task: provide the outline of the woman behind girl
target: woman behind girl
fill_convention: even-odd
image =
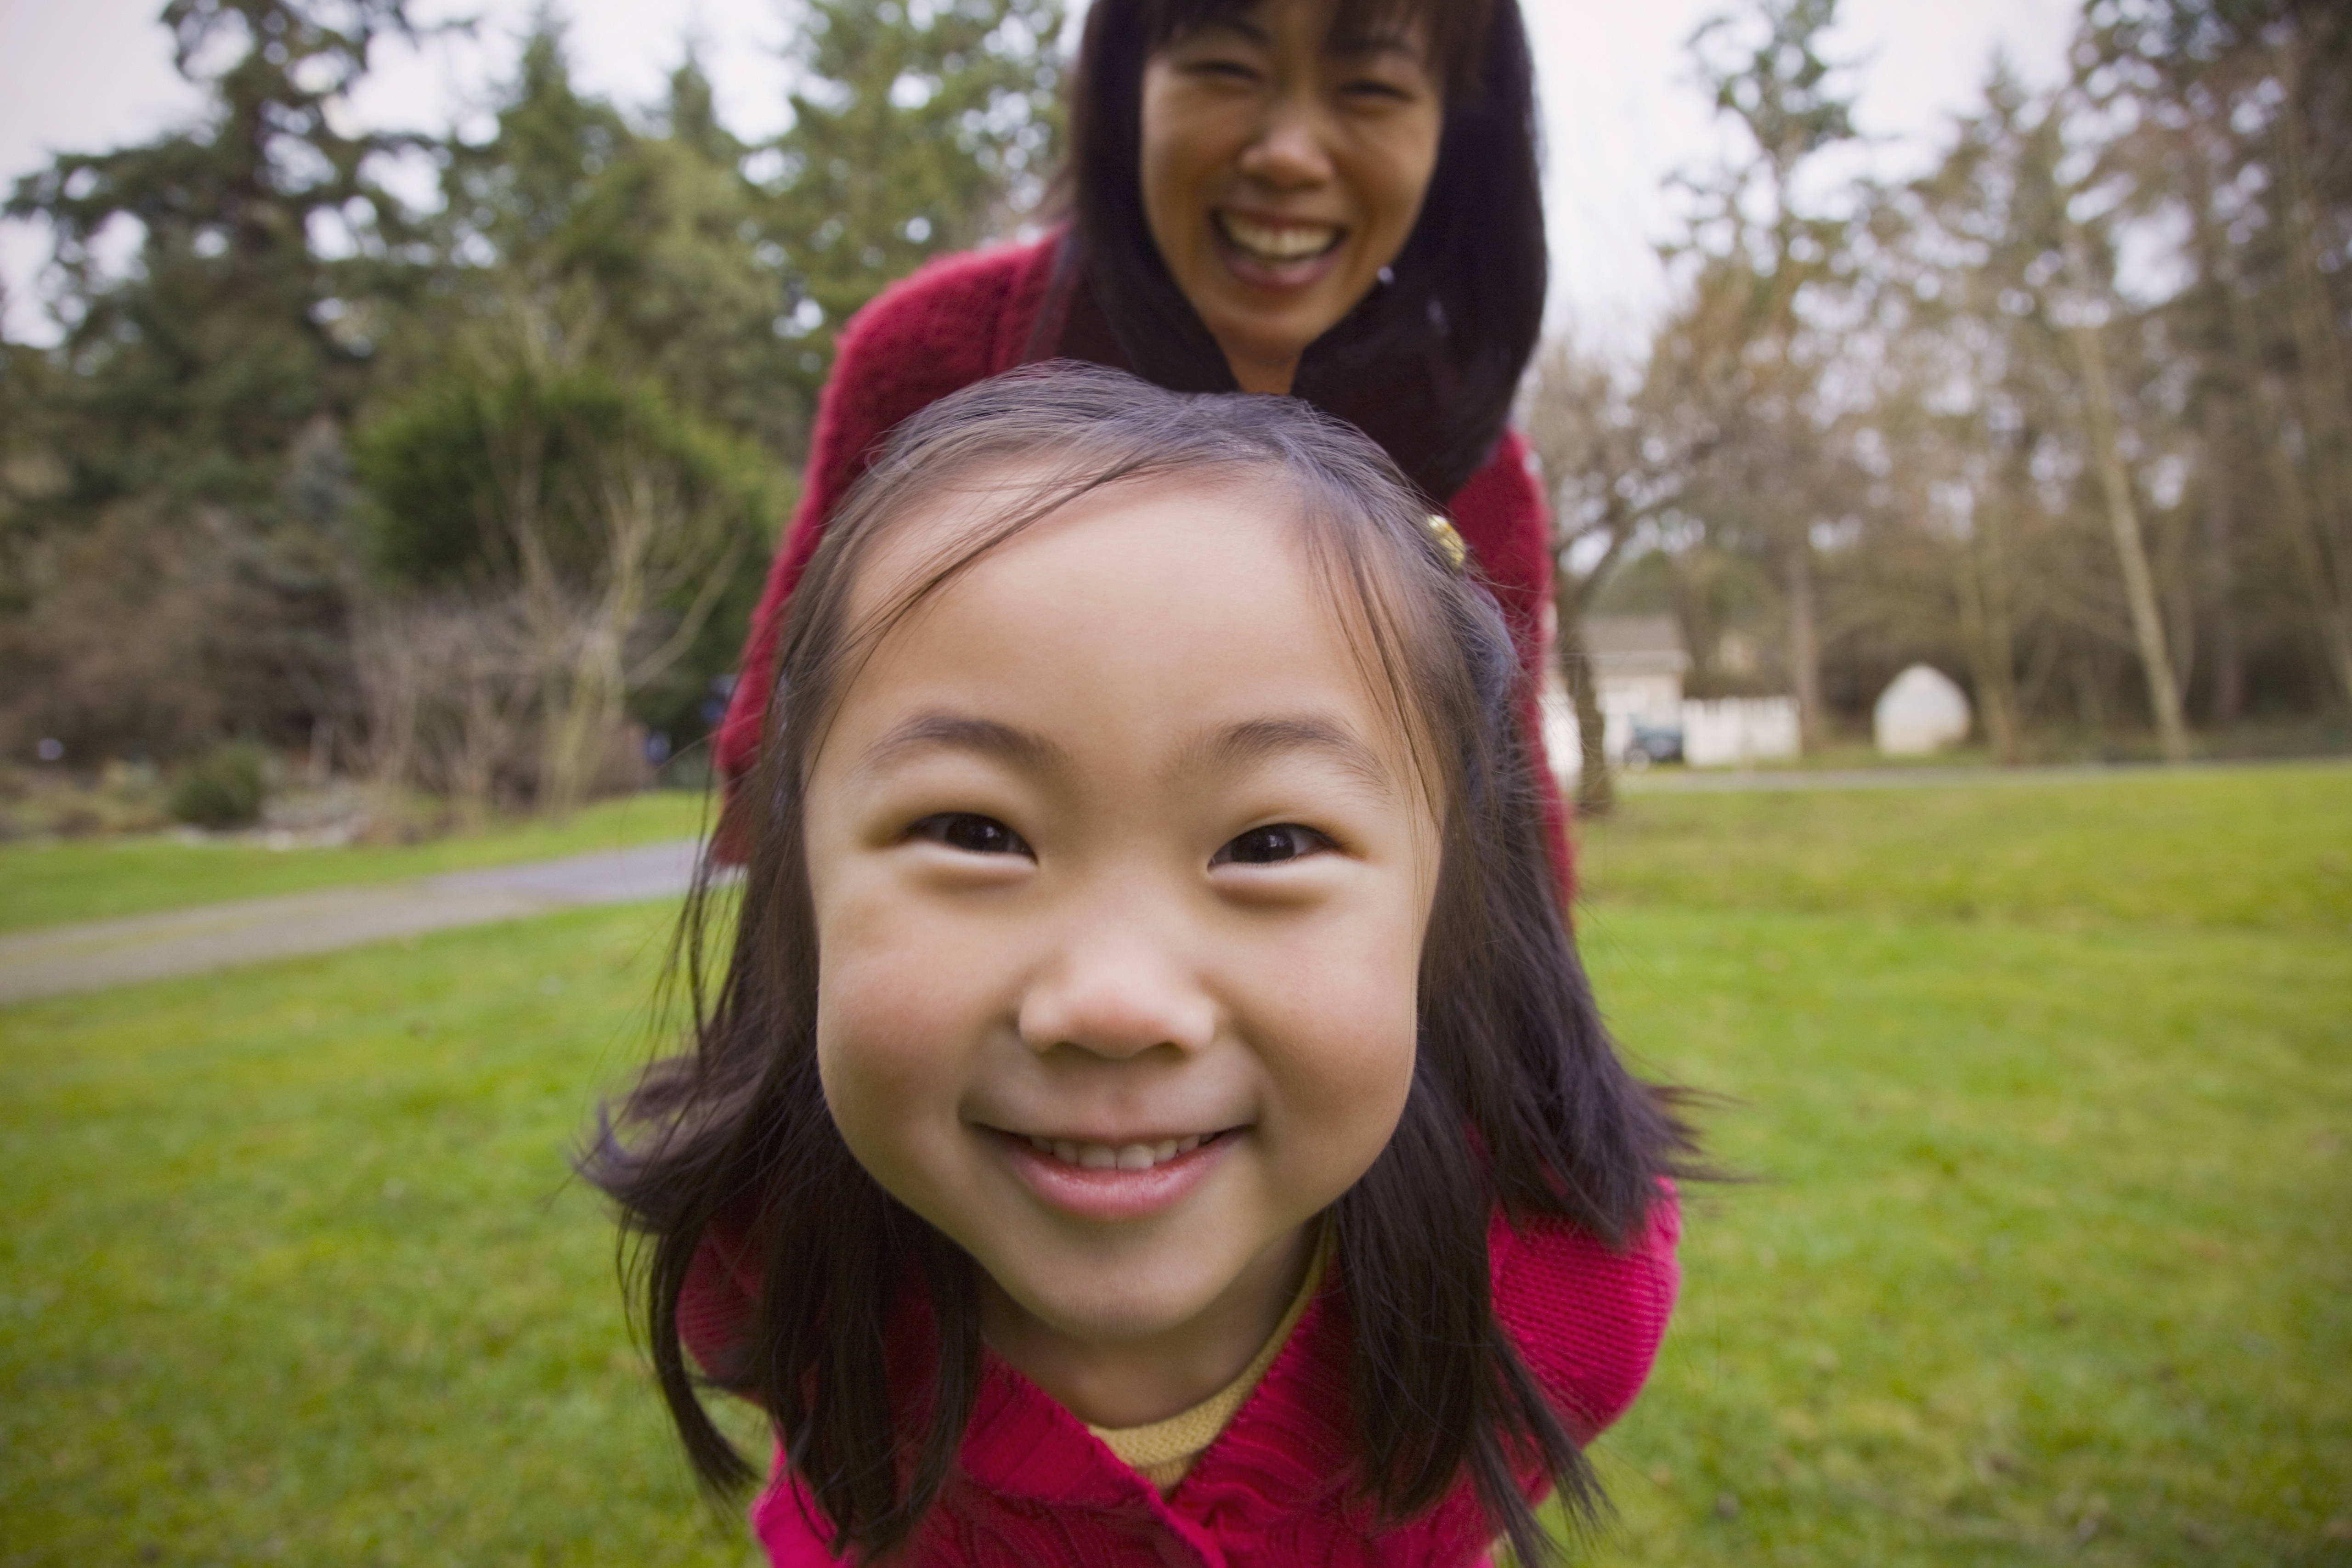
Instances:
[[[1530,1563],[1548,1552],[1530,1507],[1552,1490],[1588,1511],[1599,1495],[1580,1447],[1626,1407],[1647,1374],[1675,1291],[1671,1172],[1690,1143],[1669,1105],[1615,1058],[1562,926],[1545,853],[1540,784],[1518,722],[1525,678],[1496,606],[1377,447],[1289,399],[1175,395],[1108,371],[1057,366],[997,379],[936,404],[896,435],[827,531],[782,626],[778,690],[749,795],[747,875],[723,972],[690,1054],[656,1065],[589,1163],[649,1244],[643,1292],[660,1384],[700,1473],[722,1484],[750,1474],[700,1407],[681,1341],[718,1387],[756,1402],[773,1423],[780,1459],[753,1519],[775,1563],[1476,1563],[1502,1535]]]
[[[1092,0],[1070,87],[1066,223],[1038,240],[945,258],[882,294],[845,328],[819,409],[799,505],[777,552],[716,752],[723,775],[740,783],[753,767],[782,611],[853,482],[890,429],[935,399],[1023,363],[1064,357],[1123,369],[1172,391],[1286,393],[1358,426],[1381,446],[1430,504],[1448,514],[1496,595],[1526,669],[1539,676],[1553,576],[1547,509],[1507,416],[1544,315],[1547,266],[1530,57],[1517,0]],[[1557,792],[1546,774],[1543,795],[1562,875],[1568,863]]]

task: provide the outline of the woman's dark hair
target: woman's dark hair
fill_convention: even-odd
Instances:
[[[1417,224],[1383,283],[1304,354],[1292,392],[1371,434],[1431,500],[1444,501],[1484,466],[1499,437],[1541,327],[1548,272],[1532,62],[1517,0],[1339,0],[1332,27],[1345,37],[1407,18],[1423,28],[1445,97],[1441,147]],[[1247,10],[1251,0],[1093,0],[1070,85],[1066,195],[1073,209],[1068,276],[1082,275],[1129,367],[1157,384],[1179,391],[1231,391],[1236,386],[1225,357],[1161,259],[1146,221],[1140,185],[1142,75],[1150,54],[1202,26]]]
[[[1549,1550],[1514,1477],[1539,1467],[1575,1511],[1600,1505],[1595,1478],[1496,1321],[1489,1290],[1488,1215],[1557,1216],[1619,1247],[1633,1243],[1692,1142],[1668,1096],[1633,1079],[1610,1045],[1565,930],[1546,850],[1539,781],[1518,728],[1522,669],[1495,600],[1426,531],[1426,510],[1386,457],[1359,433],[1291,399],[1175,395],[1100,367],[1060,364],[1020,370],[940,400],[900,427],[845,501],[791,602],[765,737],[746,800],[760,803],[723,977],[705,994],[703,955],[727,925],[708,885],[698,889],[679,944],[696,1015],[693,1050],[651,1067],[583,1162],[642,1242],[639,1284],[658,1379],[698,1469],[715,1486],[751,1477],[700,1406],[679,1342],[681,1293],[713,1237],[757,1262],[755,1317],[710,1381],[766,1408],[795,1472],[847,1545],[877,1553],[906,1539],[935,1499],[962,1440],[982,1373],[976,1266],[961,1249],[884,1192],[854,1158],[830,1119],[819,1080],[814,1028],[819,969],[801,821],[805,781],[845,692],[889,628],[1003,542],[1086,493],[1145,482],[1247,488],[1252,510],[1299,541],[1408,748],[1440,826],[1440,870],[1422,960],[1415,1066],[1401,1124],[1372,1166],[1330,1211],[1352,1339],[1352,1394],[1367,1489],[1395,1518],[1429,1507],[1467,1474],[1494,1522],[1529,1563]],[[862,565],[914,515],[948,520],[901,589],[876,609],[853,609]],[[894,1403],[884,1326],[904,1307],[937,1331],[927,1394]]]

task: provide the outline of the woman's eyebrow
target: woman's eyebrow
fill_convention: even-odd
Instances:
[[[1264,27],[1245,16],[1236,15],[1216,18],[1203,23],[1195,31],[1195,36],[1223,32],[1234,34],[1246,41],[1263,47],[1269,45],[1270,36]]]
[[[968,752],[1000,759],[1027,772],[1046,773],[1066,770],[1070,760],[1066,749],[1041,735],[1000,721],[949,712],[920,713],[898,724],[866,748],[853,770],[860,774],[879,770],[910,752],[940,749]]]
[[[1333,37],[1327,46],[1328,54],[1352,61],[1384,56],[1400,56],[1416,65],[1423,63],[1423,51],[1409,33],[1394,30],[1381,30],[1361,34]]]
[[[1324,755],[1381,794],[1394,795],[1398,784],[1380,756],[1345,724],[1316,715],[1266,717],[1239,721],[1202,737],[1183,749],[1170,770],[1171,776],[1243,770],[1276,754],[1302,751]]]

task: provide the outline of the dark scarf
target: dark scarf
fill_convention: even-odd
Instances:
[[[1486,464],[1502,432],[1458,430],[1449,397],[1461,384],[1442,306],[1429,296],[1415,321],[1408,291],[1383,281],[1303,354],[1291,394],[1361,430],[1380,444],[1428,498],[1442,503]],[[1129,372],[1172,391],[1206,393],[1239,390],[1223,353],[1154,254],[1146,265],[1123,268],[1134,274],[1127,289],[1097,288],[1100,268],[1089,265],[1076,229],[1068,229],[1057,243],[1054,277],[1026,357],[1078,359]],[[1108,293],[1124,308],[1105,303]]]

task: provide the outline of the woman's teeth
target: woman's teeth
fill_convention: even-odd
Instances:
[[[1196,1149],[1205,1140],[1198,1134],[1180,1139],[1118,1146],[1029,1136],[1028,1141],[1035,1151],[1052,1157],[1062,1163],[1091,1170],[1144,1171]]]
[[[1340,228],[1329,225],[1275,226],[1261,224],[1224,212],[1216,216],[1225,239],[1254,258],[1272,263],[1292,262],[1314,257],[1330,249],[1339,237]]]

